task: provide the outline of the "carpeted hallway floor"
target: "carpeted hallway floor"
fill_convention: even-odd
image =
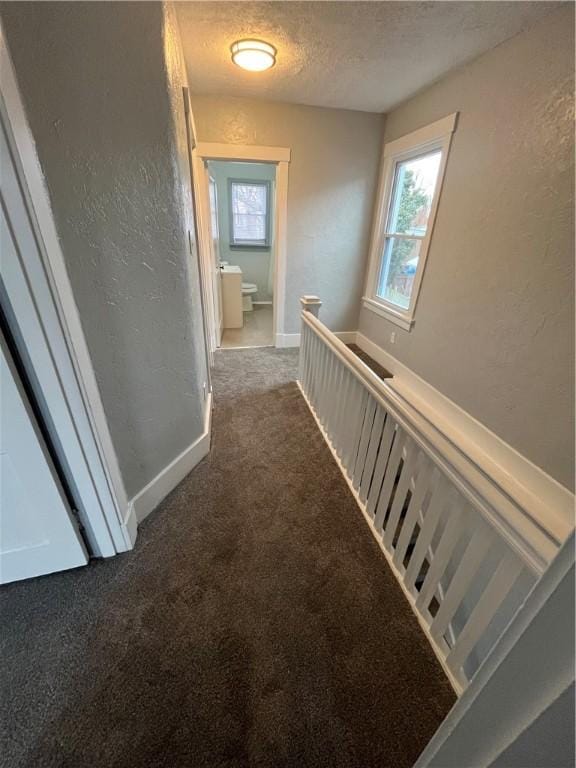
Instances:
[[[213,451],[141,526],[135,551],[79,570],[7,586],[1,591],[1,709],[0,762],[3,768],[60,766],[122,768],[209,768],[250,766],[270,768],[409,768],[454,702],[453,693],[354,502],[296,386],[297,353],[293,350],[258,349],[218,353],[214,381]]]

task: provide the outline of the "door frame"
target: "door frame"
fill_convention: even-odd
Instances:
[[[222,291],[221,274],[214,270],[217,255],[220,260],[220,233],[218,227],[218,232],[211,232],[212,237],[211,244],[212,253],[211,256],[212,275],[216,274],[215,280],[214,297],[215,329],[217,345],[221,346],[223,330],[222,324],[223,320]],[[216,207],[216,220],[219,228],[218,217],[218,190],[216,181],[210,173],[208,168],[207,173],[208,192],[210,204],[210,221],[212,225],[212,204],[211,193],[213,190],[214,200],[214,204]],[[215,240],[218,240],[218,255],[215,249]]]
[[[197,254],[196,253],[199,274],[200,292],[203,326],[204,343],[206,358],[206,370],[210,392],[212,392],[211,370],[214,364],[212,334],[210,322],[212,315],[211,305],[212,297],[208,290],[208,286],[211,281],[207,280],[206,267],[207,263],[203,257],[203,248],[200,243],[203,219],[202,200],[199,196],[199,189],[196,178],[196,169],[194,161],[194,150],[197,145],[196,130],[190,99],[188,86],[183,86],[182,91],[183,97],[188,159],[193,209],[194,232]],[[189,232],[189,244],[190,256],[194,257],[194,246],[191,232]]]
[[[219,347],[217,318],[215,316],[215,299],[214,270],[212,260],[212,242],[208,176],[203,160],[196,153],[196,147],[191,152],[191,157],[198,245],[200,278],[203,310],[205,321],[205,340],[211,368],[214,364],[214,350]]]
[[[209,207],[208,175],[205,163],[210,160],[234,162],[250,162],[274,164],[276,168],[274,211],[274,235],[272,253],[274,264],[273,297],[273,330],[274,346],[284,347],[287,240],[288,169],[291,157],[291,148],[253,145],[239,145],[205,142],[198,142],[192,153],[194,174],[194,185],[198,211],[198,227],[200,258],[206,293],[205,304],[208,308],[207,316],[211,354],[217,346],[217,326],[213,311],[215,286],[209,270],[211,231]]]
[[[129,505],[95,376],[60,245],[45,181],[23,105],[3,28],[0,21],[0,120],[5,133],[23,204],[22,209],[27,217],[38,247],[21,254],[13,272],[11,286],[6,298],[47,410],[70,472],[75,480],[75,499],[92,556],[108,557],[133,548],[137,532],[136,520]]]

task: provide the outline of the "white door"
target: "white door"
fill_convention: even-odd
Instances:
[[[0,584],[86,565],[88,561],[85,549],[55,470],[3,335],[0,334]]]
[[[222,275],[220,265],[219,230],[217,185],[213,177],[209,175],[210,224],[211,222],[212,246],[212,262],[214,270],[214,312],[216,320],[216,330],[218,345],[220,345],[223,331],[222,279]]]

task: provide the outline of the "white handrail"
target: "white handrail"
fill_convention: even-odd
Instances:
[[[381,404],[390,411],[402,426],[422,447],[487,519],[492,525],[496,526],[509,543],[536,573],[541,574],[555,555],[569,531],[559,530],[552,531],[533,518],[528,510],[517,502],[503,483],[498,483],[488,475],[430,422],[402,398],[317,318],[307,311],[303,311],[302,319],[347,366]]]
[[[299,386],[356,500],[433,649],[457,693],[464,691],[505,627],[558,550],[563,530],[549,530],[499,480],[490,475],[375,373],[316,317],[322,302],[315,296],[303,298]]]

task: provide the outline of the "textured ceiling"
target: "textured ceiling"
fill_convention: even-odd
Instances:
[[[180,2],[176,3],[192,92],[251,97],[304,104],[379,112],[386,111],[454,68],[488,50],[534,23],[559,4],[543,2]],[[229,45],[242,37],[260,37],[278,47],[277,65],[265,73],[246,73],[230,62]]]

